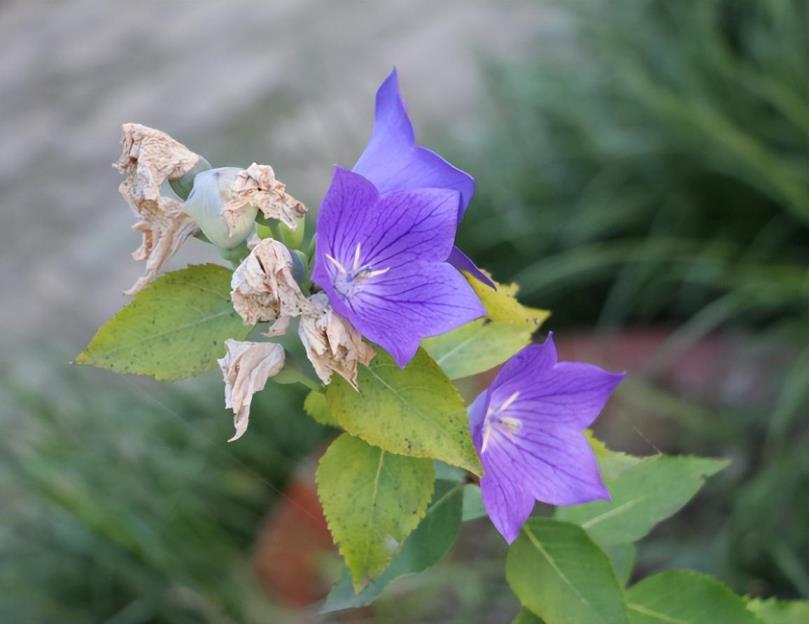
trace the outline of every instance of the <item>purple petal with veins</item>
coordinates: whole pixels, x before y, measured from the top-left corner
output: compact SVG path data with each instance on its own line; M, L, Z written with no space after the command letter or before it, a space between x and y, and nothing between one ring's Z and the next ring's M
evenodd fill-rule
M320 208L318 223L313 279L327 294L334 309L352 322L359 332L388 351L402 368L415 354L422 338L444 333L485 314L484 308L468 283L461 274L445 261L451 252L457 221L458 191L442 188L422 188L396 191L380 194L374 184L362 176L338 167Z
M610 497L602 481L595 456L583 432L597 417L624 375L610 373L590 364L558 361L553 339L550 335L545 343L524 348L503 366L488 389L479 395L470 408L470 431L485 472L480 482L484 505L494 525L509 543L516 539L523 524L530 515L536 500L553 505L573 505Z
M382 194L392 191L422 188L441 188L457 191L457 223L461 221L474 192L475 182L472 176L453 165L431 150L416 144L414 130L399 90L397 73L395 68L376 92L375 122L371 138L364 151L352 169L372 182ZM480 271L475 264L456 247L453 254L445 257L451 264L493 287L494 283Z

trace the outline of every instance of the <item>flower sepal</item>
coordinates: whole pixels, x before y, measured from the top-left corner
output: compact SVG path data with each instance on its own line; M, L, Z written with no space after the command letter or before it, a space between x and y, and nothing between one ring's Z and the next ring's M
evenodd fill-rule
M203 156L199 156L199 159L194 167L179 178L169 178L168 182L170 187L178 197L184 201L187 199L193 188L194 180L197 174L212 168L212 165Z

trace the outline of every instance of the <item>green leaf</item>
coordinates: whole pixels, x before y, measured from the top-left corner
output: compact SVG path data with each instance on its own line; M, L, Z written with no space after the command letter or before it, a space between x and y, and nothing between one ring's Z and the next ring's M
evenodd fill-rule
M316 476L319 496L331 533L352 575L354 589L358 591L372 578L382 572L391 560L400 550L405 539L416 527L426 511L432 495L434 483L434 470L431 461L392 454L344 433L333 442L320 461Z
M339 427L338 423L332 416L326 400L325 394L316 390L312 390L306 397L304 401L304 411L317 422L325 426Z
M523 608L518 614L512 622L512 624L543 624L541 619L536 616L530 611L527 609Z
M627 624L622 592L608 558L579 526L552 520L533 518L524 525L522 533L508 550L506 573L509 584L523 605L549 624Z
M147 286L99 330L82 353L76 359L77 363L107 369L115 372L150 375L159 380L174 380L199 374L216 367L216 360L225 354L224 341L229 338L244 339L253 328L245 325L234 311L229 297L231 272L224 267L213 264L204 264L165 274Z
M463 470L455 466L450 465L440 461L433 461L436 475L436 479L456 482L457 483L465 482L467 473Z
M699 573L686 571L668 571L647 578L633 586L626 593L626 601L631 624L761 624L754 614L746 608L743 600L724 585L708 576Z
M633 456L625 453L611 450L601 441L594 437L591 430L586 430L585 434L597 458L599 466L603 479L607 482L613 481L623 472L643 460L642 457Z
M639 541L659 522L675 513L687 503L701 487L706 479L727 465L727 461L687 456L657 456L648 457L625 469L613 479L604 479L612 497L612 501L602 501L557 509L555 518L581 525L595 541L603 546Z
M472 375L488 370L502 363L529 343L533 334L549 315L549 311L525 307L516 300L517 284L501 285L495 290L470 277L470 283L487 310L487 318L475 320L440 336L424 340L422 345L451 379L455 379Z
M487 513L483 504L481 491L478 485L469 483L465 486L464 491L463 500L462 521L465 522L477 519L486 516Z
M623 586L628 582L635 564L636 556L636 548L634 544L630 543L618 544L609 546L604 549L610 560L620 585Z
M762 600L760 599L747 599L747 608L758 617L763 624L807 624L809 621L809 601L784 601L773 599Z
M426 352L420 349L405 370L401 370L387 353L379 350L368 367L359 367L358 392L341 378L335 377L327 389L327 399L332 415L344 430L390 452L409 456L435 459L481 474L481 467L468 430L466 408L458 391Z
M421 523L407 539L401 551L379 577L371 581L358 595L352 590L350 574L345 570L325 601L321 613L366 606L372 603L389 583L400 576L420 572L435 564L449 551L456 539L461 520L462 484L439 480L431 503Z

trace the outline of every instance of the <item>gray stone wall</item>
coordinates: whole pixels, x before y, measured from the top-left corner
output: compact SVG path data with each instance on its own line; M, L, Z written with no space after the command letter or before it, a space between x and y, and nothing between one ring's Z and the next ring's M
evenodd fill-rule
M121 293L142 270L128 256L140 240L129 228L134 219L116 190L120 178L110 165L118 156L120 123L135 121L163 129L218 164L249 164L252 160L271 163L293 193L315 208L329 178L332 164L352 165L370 131L374 90L394 64L399 67L403 88L422 137L434 128L449 136L472 132L480 87L479 62L488 55L518 55L539 25L539 9L533 2L429 1L390 2L297 0L205 2L118 2L95 0L55 3L18 0L0 5L0 304L0 339L4 347L21 345L19 341L38 334L79 345L127 300ZM194 240L174 259L173 266L217 258L210 248Z

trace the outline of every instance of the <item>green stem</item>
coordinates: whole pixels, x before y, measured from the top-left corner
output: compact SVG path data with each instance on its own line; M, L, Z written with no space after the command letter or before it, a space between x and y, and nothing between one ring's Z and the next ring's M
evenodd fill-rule
M273 377L274 382L284 385L296 383L300 383L309 389L315 391L319 391L322 389L320 383L312 379L304 372L300 366L288 357L287 362L282 371Z
M231 263L234 269L238 267L247 256L249 255L250 251L244 242L238 246L230 249L219 248L220 254L225 260Z

